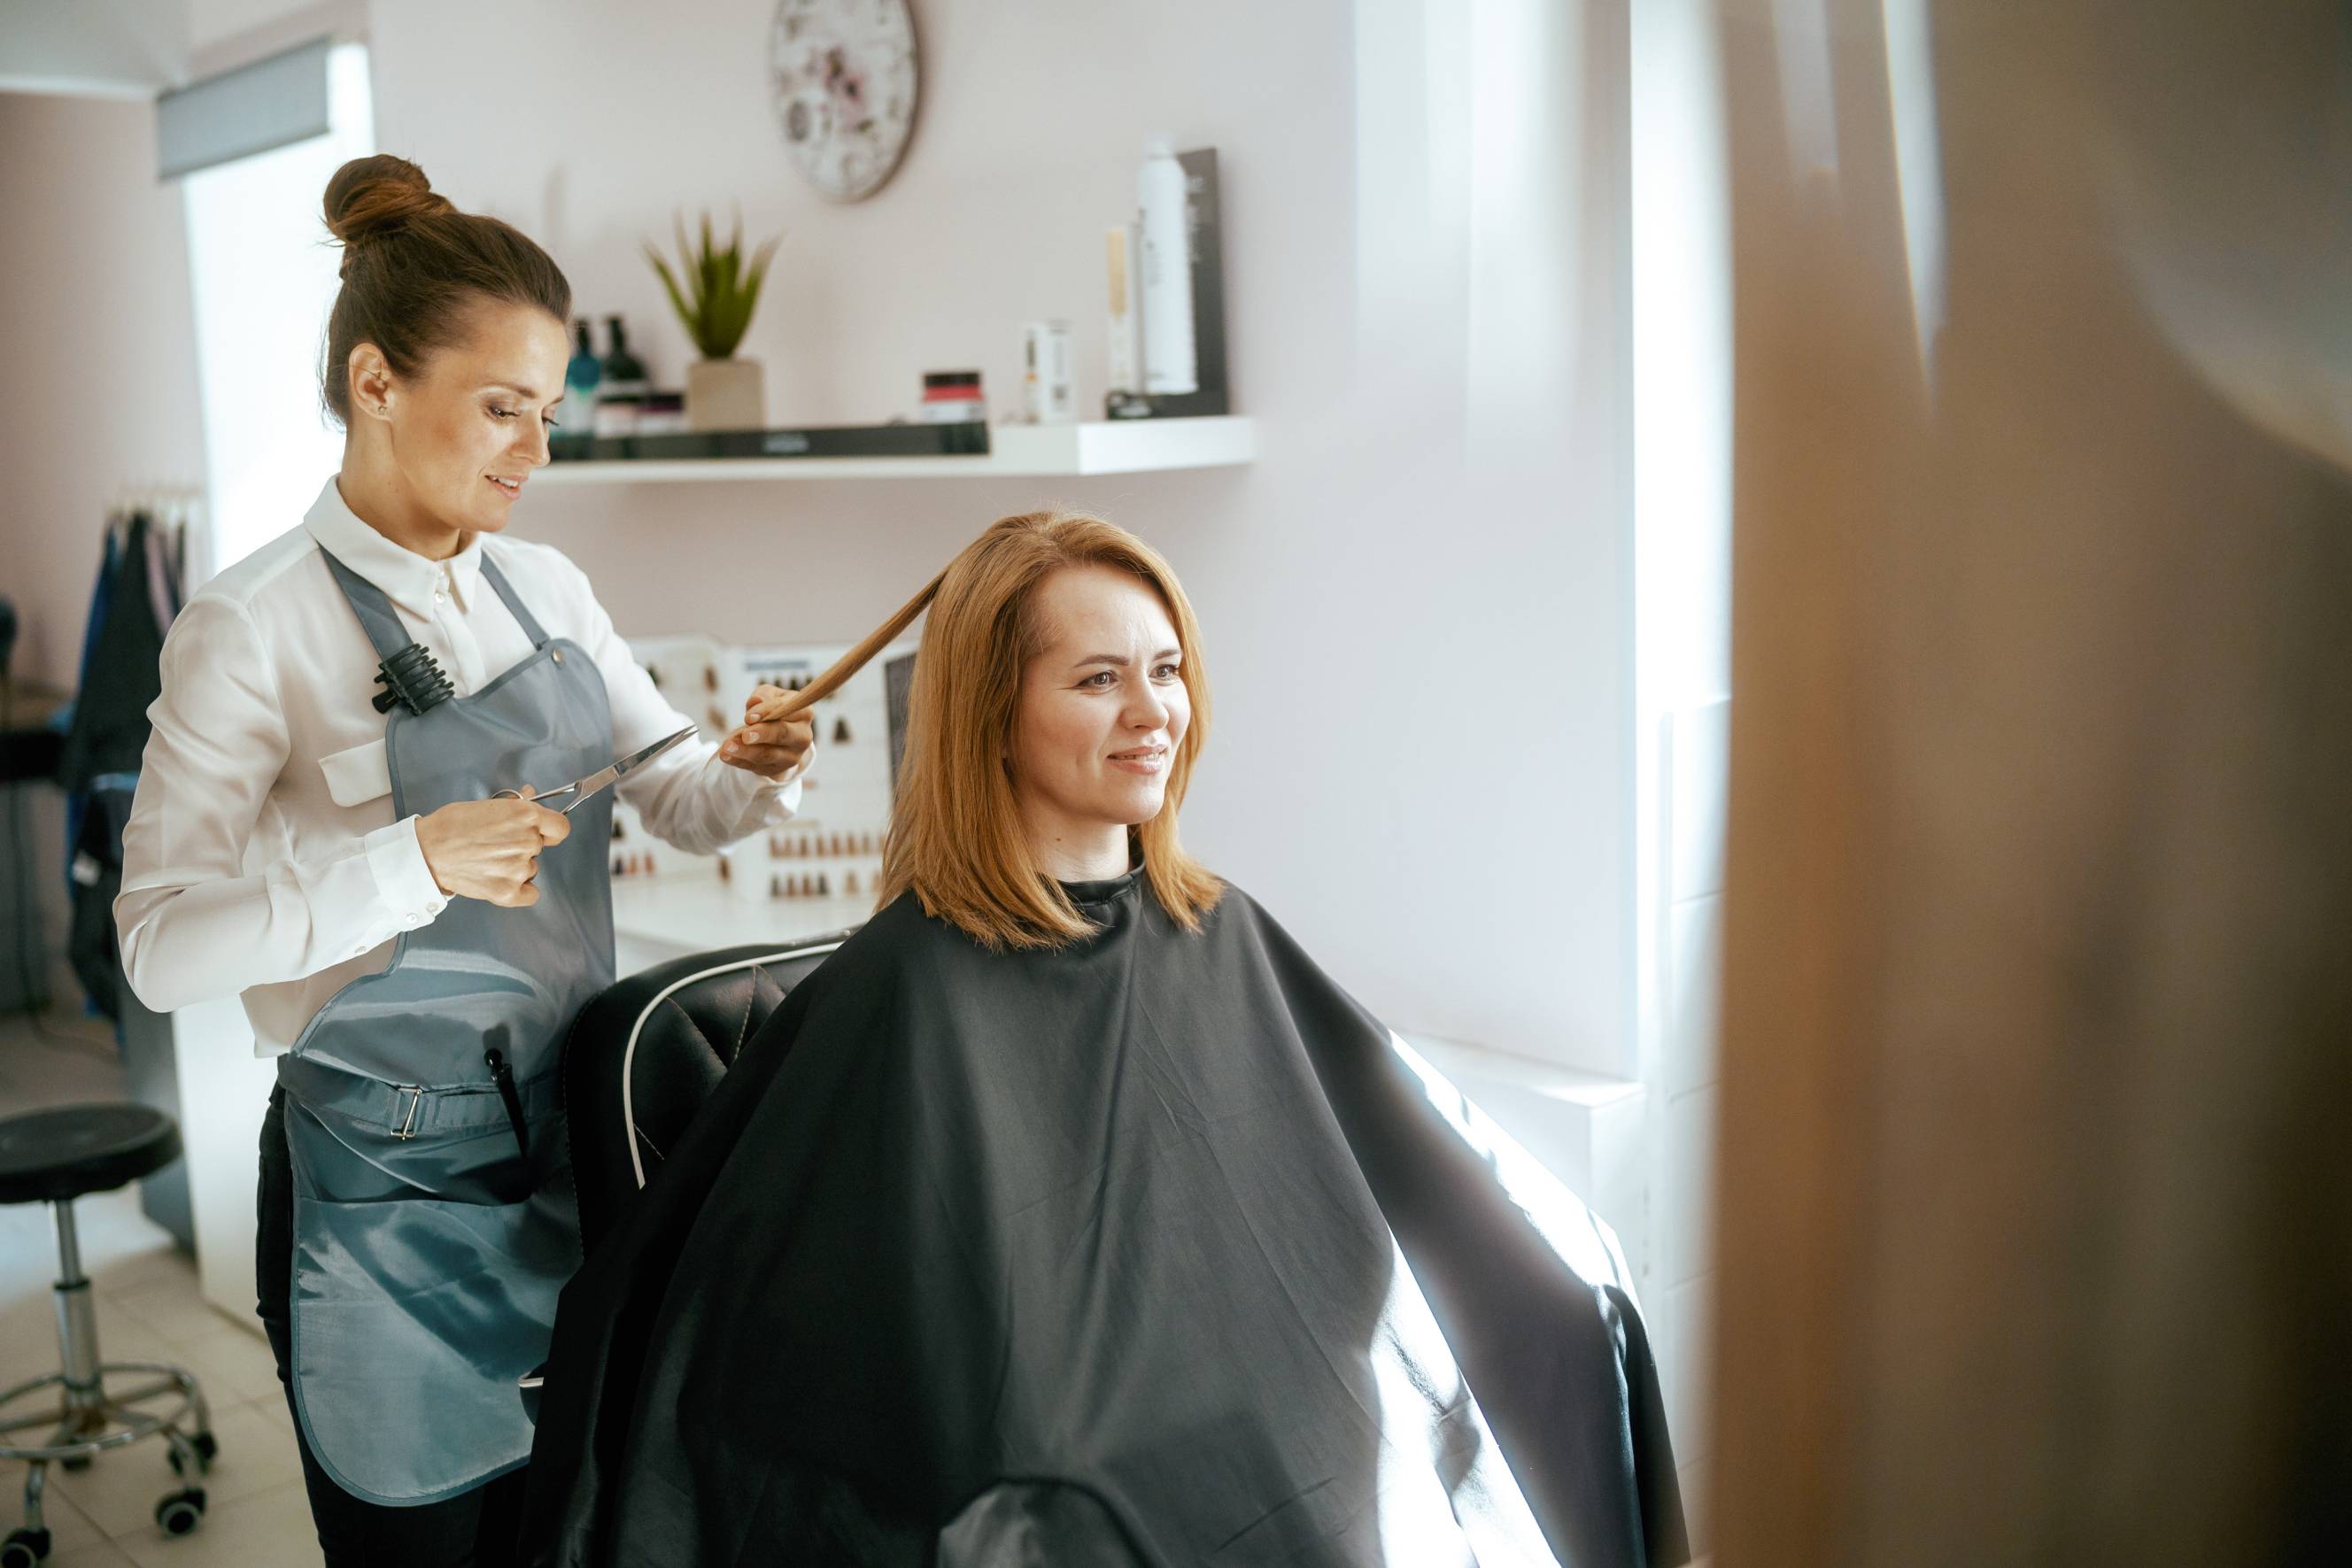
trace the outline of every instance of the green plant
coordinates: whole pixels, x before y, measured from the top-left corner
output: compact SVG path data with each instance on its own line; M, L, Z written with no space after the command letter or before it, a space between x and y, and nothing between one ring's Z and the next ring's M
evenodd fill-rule
M681 216L676 220L680 266L676 272L649 241L645 252L659 275L679 319L705 359L730 359L749 328L770 261L781 239L769 239L746 263L741 247L740 216L725 248L716 246L710 217L707 210L701 217L699 247L690 246Z

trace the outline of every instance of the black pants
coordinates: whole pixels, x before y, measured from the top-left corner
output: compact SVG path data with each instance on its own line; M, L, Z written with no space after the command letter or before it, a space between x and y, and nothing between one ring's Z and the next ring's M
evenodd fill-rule
M319 1465L300 1430L299 1416L296 1424L310 1503L328 1568L501 1568L514 1562L526 1471L519 1469L450 1500L412 1507L388 1507L357 1499L342 1490ZM257 1310L270 1341L290 1409L290 1311L294 1210L293 1186L280 1090L273 1092L260 1138L257 1268Z

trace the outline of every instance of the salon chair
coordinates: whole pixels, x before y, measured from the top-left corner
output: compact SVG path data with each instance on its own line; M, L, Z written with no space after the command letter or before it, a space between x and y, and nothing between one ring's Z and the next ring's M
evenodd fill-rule
M585 1256L592 1256L638 1194L653 1178L702 1104L792 988L819 966L853 933L847 930L792 944L747 945L680 958L624 977L593 998L577 1015L563 1042L561 1061L570 1155ZM536 1423L544 1375L543 1364L520 1378L519 1390L525 1409Z
M565 1041L562 1061L569 1136L585 1253L592 1254L635 1196L653 1177L701 1105L786 995L848 937L845 931L797 943L743 946L681 958L624 977L593 998L578 1015Z

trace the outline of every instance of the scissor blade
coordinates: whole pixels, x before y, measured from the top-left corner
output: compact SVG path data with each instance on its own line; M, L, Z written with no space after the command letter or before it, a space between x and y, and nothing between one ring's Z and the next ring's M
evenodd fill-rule
M567 816L583 802L643 765L697 733L696 727L689 726L635 752L606 768L580 780L572 802L562 810Z
M696 727L688 726L616 761L613 768L615 777L625 777L636 768L696 734Z

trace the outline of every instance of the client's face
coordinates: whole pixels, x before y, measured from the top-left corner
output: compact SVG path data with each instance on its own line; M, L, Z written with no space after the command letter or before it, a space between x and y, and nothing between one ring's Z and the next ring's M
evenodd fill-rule
M1168 771L1190 719L1189 695L1181 678L1179 638L1157 591L1133 576L1108 567L1059 570L1040 584L1036 607L1051 641L1025 669L1011 756L1017 800L1040 855L1065 881L1120 874L1127 869L1125 830L1157 816L1163 804Z

